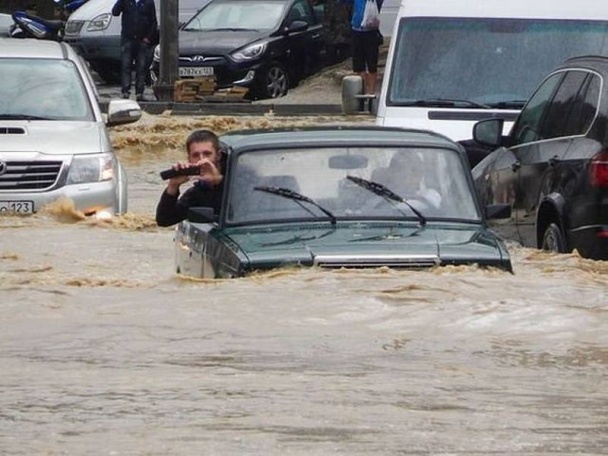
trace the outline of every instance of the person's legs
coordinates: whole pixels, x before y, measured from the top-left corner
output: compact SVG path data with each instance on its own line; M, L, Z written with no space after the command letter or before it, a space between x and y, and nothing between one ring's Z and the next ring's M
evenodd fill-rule
M121 41L121 86L123 97L128 97L130 93L131 85L131 76L133 57L133 41L122 38Z
M136 90L136 94L138 98L142 98L144 91L147 71L149 71L148 65L149 59L149 47L146 43L138 42L136 46L136 81L135 86Z
M353 72L357 73L362 79L365 91L366 72L365 61L365 39L364 41L365 32L352 31L352 68Z
M367 71L364 80L365 94L376 94L377 76L377 71L379 55L379 49L377 35L377 31L370 31L365 33L362 45L365 50L365 66Z

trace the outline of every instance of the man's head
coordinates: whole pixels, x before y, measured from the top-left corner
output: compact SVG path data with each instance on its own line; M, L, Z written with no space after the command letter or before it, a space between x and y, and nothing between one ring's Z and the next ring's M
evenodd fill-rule
M221 156L219 140L216 134L208 130L196 130L189 135L186 141L186 148L189 162L195 163L204 158L208 159L217 165L219 165Z

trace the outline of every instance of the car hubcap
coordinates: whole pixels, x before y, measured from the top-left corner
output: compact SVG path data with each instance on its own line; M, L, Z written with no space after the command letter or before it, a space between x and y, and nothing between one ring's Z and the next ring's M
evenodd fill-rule
M274 67L269 70L268 75L268 79L267 90L268 94L271 98L275 98L284 95L286 91L287 81L286 75L282 69L277 67Z

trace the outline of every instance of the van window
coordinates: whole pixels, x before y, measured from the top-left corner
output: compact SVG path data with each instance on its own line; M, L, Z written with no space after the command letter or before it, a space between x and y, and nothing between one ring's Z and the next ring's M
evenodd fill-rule
M513 101L525 102L539 81L556 66L569 57L585 54L608 54L608 21L525 19L416 17L401 18L395 42L395 48L388 90L387 105L398 106L429 99L464 100L484 104L490 107L513 109Z

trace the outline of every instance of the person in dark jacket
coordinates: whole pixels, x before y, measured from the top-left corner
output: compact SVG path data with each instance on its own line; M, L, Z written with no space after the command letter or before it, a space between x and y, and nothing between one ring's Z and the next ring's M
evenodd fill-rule
M132 66L135 61L136 75L135 89L137 101L144 101L144 91L152 47L158 32L158 25L154 0L117 0L112 9L112 15L117 16L122 14L121 23L121 86L123 98L129 98L132 83L131 78Z
M157 206L156 215L156 221L159 226L170 226L184 220L190 207L212 207L218 214L221 204L223 190L222 155L217 135L209 130L196 130L189 135L186 142L188 161L175 163L172 168L176 170L196 166L201 166L200 176L195 176L195 183L180 196L180 187L193 178L189 176L181 176L170 178Z

